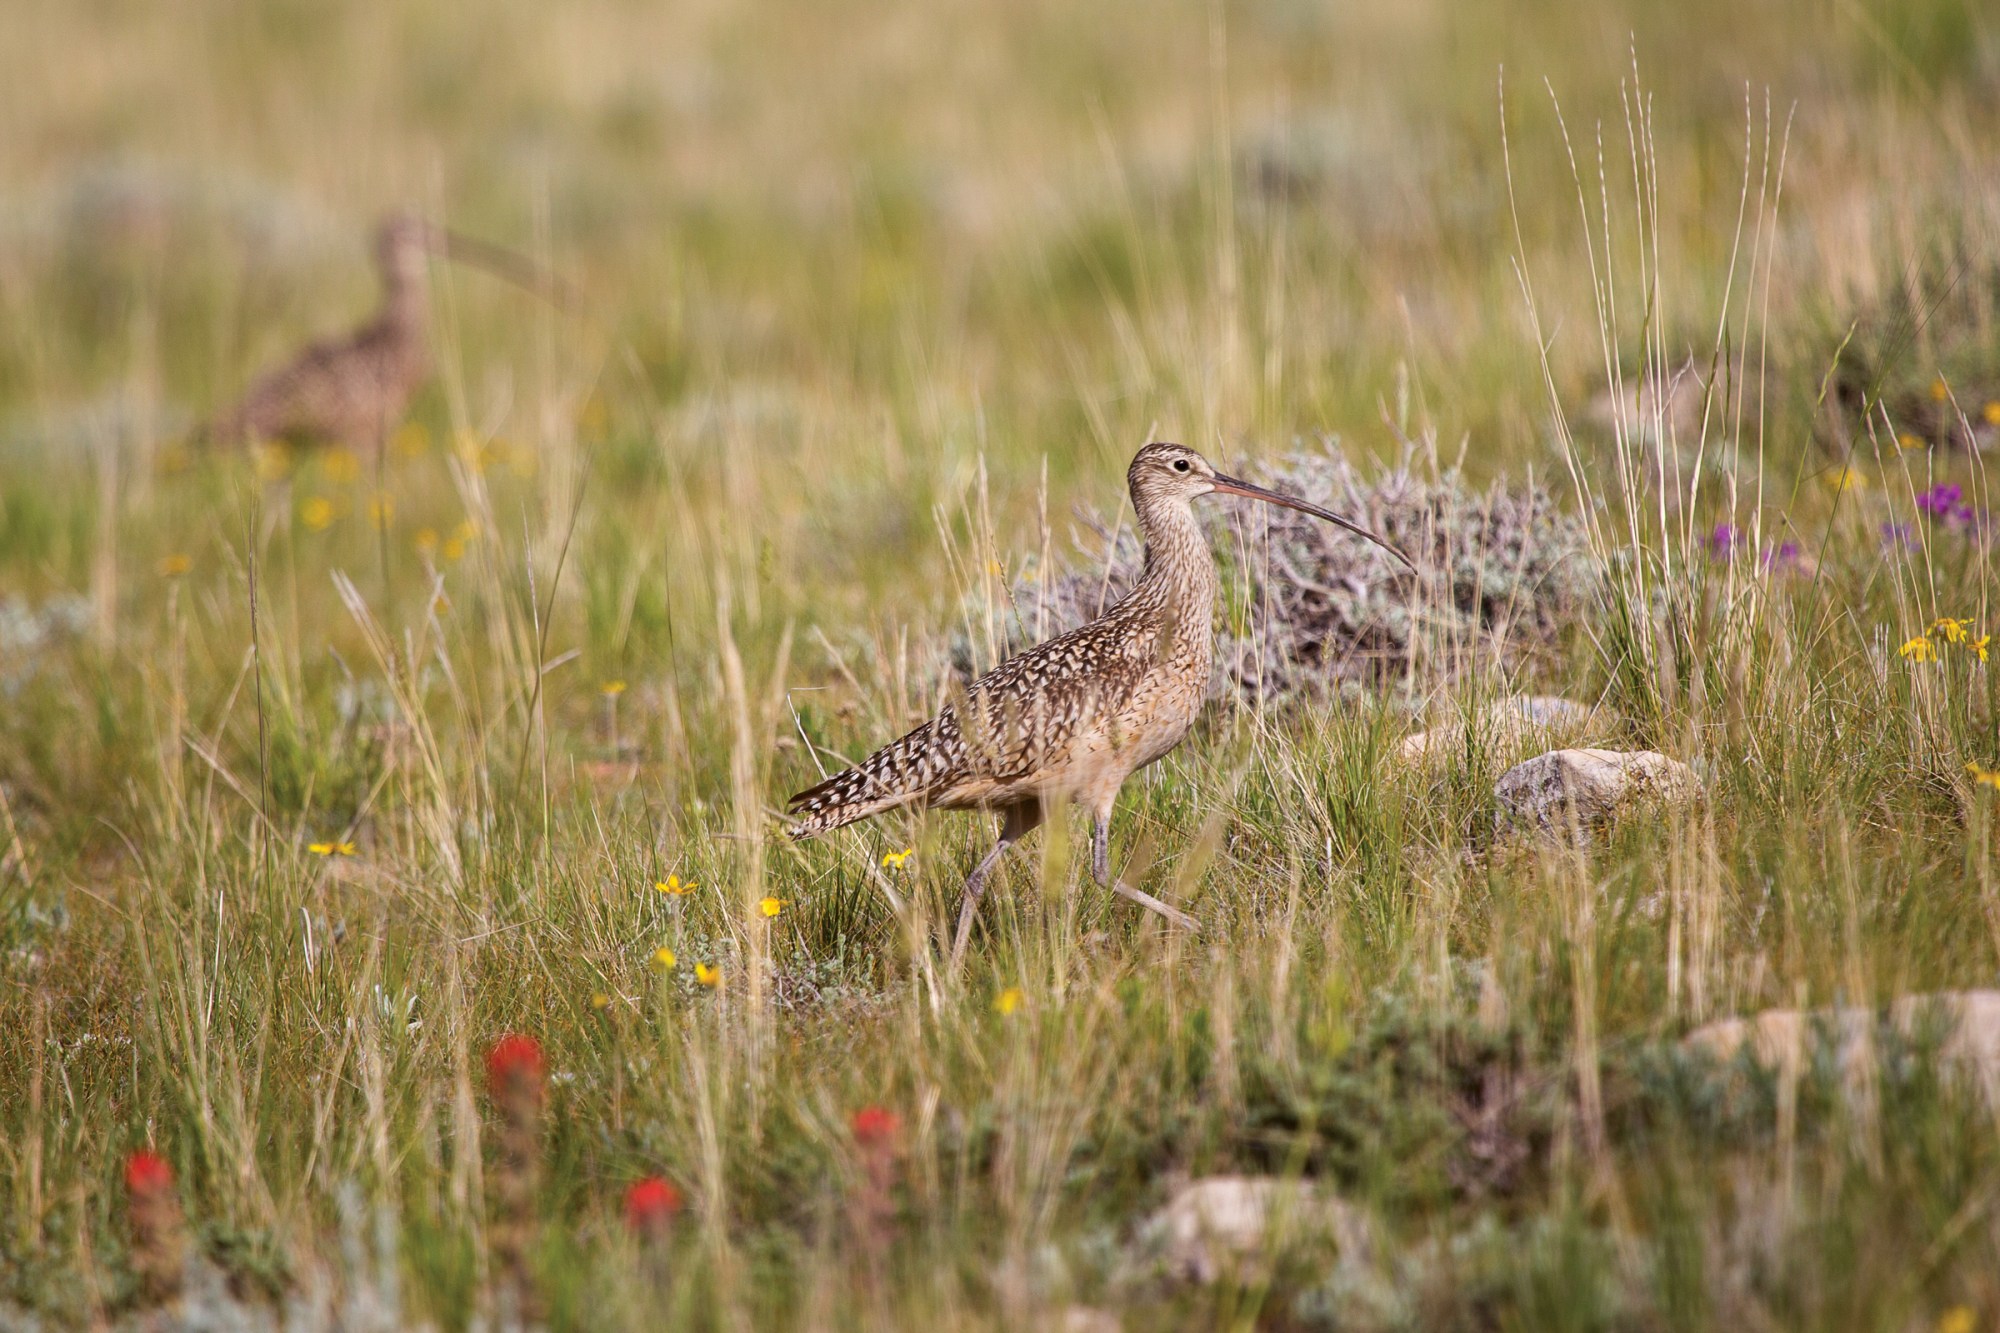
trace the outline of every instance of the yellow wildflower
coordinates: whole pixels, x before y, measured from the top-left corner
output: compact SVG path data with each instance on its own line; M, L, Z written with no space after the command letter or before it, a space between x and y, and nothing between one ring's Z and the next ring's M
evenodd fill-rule
M394 496L382 491L370 497L368 508L368 514L371 524L378 528L387 528L393 519L395 508Z
M611 1002L611 997L608 993L599 991L592 994L591 1003L593 1009L602 1010L607 1009Z
M340 856L349 857L356 855L356 844L350 841L327 841L309 844L308 852L324 857Z
M337 482L350 482L360 475L360 459L353 451L344 447L338 447L327 452L324 458L323 470L328 479Z
M191 557L184 553L172 553L160 558L157 567L160 576L166 578L175 578L185 575L191 570L193 562Z
M315 496L305 499L300 508L299 515L302 522L309 530L316 531L324 530L333 522L335 515L334 507L331 501L323 497Z
M440 544L439 535L435 529L430 527L422 527L414 534L413 541L416 550L420 553L428 555L436 551Z
M1935 647L1927 637L1917 637L1906 641L1898 650L1899 656L1907 660L1919 662L1928 662L1937 660L1937 652Z
M1942 402L1949 397L1949 387L1942 378L1936 378L1929 387L1929 394L1933 401Z
M465 554L465 542L454 536L443 544L442 552L448 562L456 562Z
M428 452L430 445L430 438L427 430L421 423L412 421L401 425L392 436L391 446L400 457L419 457Z
M1897 442L1900 448L1906 451L1918 449L1925 447L1925 441L1920 437L1914 434L1906 432L1897 436Z
M623 680L614 680L604 684L600 688L600 692L607 697L615 697L623 693L627 688L627 683Z
M1969 1306L1961 1304L1949 1308L1939 1316L1936 1326L1937 1333L1976 1333L1977 1323L1977 1313Z
M674 895L683 895L693 891L699 886L695 881L689 881L683 882L677 875L671 874L664 880L656 882L655 887L659 893Z
M702 963L696 963L695 968L695 979L701 985L712 988L719 986L722 976L720 967Z
M1837 495L1852 491L1859 491L1866 488L1868 479L1853 467L1844 467L1829 477L1829 484Z
M1983 663L1988 660L1988 649L1992 635L1988 634L1968 641L1967 646L1968 651L1976 655L1977 660Z
M670 970L677 965L677 956L671 948L666 946L662 946L654 952L652 962L655 967L663 971Z
M986 570L988 574L996 576L1001 576L1005 574L1004 566L996 559L989 559L986 563Z
M1976 785L1985 785L2000 790L2000 770L1987 769L1975 762L1966 764L1966 770Z
M2000 400L1986 402L1983 409L1983 417L1988 424L2000 426Z
M255 454L255 467L258 477L265 481L274 481L282 479L290 473L292 464L291 451L285 444L278 442L265 442L258 445Z
M1020 988L1010 986L1000 991L995 998L993 1005L995 1012L1003 1016L1010 1016L1016 1012L1022 1004L1023 996Z
M901 869L905 863L915 852L914 846L898 851L885 852L881 859L881 863L884 868Z
M784 909L786 901L770 896L761 898L757 906L759 913L767 919L777 917Z
M1956 644L1965 642L1968 637L1969 620L1948 618L1941 617L1934 621L1927 632L1931 635L1941 635L1946 642Z

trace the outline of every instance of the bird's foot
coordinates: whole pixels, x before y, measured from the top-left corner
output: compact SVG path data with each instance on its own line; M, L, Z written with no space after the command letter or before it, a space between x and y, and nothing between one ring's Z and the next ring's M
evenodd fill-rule
M1122 880L1115 880L1109 885L1113 892L1159 915L1171 923L1192 933L1199 934L1199 924L1196 919L1143 891L1125 884Z

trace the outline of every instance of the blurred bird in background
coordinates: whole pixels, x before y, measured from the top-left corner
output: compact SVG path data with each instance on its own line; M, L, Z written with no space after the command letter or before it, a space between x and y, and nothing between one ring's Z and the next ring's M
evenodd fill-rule
M526 289L565 309L573 304L567 287L531 260L505 248L458 234L400 210L380 220L375 232L375 256L382 292L381 305L368 320L348 334L313 342L290 361L256 379L238 403L214 417L200 433L210 443L240 447L275 440L302 446L337 444L356 449L378 450L407 412L412 397L433 371L427 267L432 256L463 262Z

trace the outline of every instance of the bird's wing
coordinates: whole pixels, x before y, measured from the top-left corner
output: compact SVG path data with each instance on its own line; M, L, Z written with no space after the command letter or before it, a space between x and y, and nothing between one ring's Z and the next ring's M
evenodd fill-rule
M954 694L940 714L852 767L791 798L794 837L808 837L901 805L947 799L971 804L1050 765L1076 737L1118 713L1158 657L1160 647L1150 638L1102 620L1044 642L1002 663Z
M973 682L949 710L964 734L965 759L956 778L1014 781L1045 766L1079 736L1120 712L1158 656L1150 636L1113 621L1101 620L1049 640L1006 661Z
M367 416L375 398L384 390L384 359L394 352L380 323L372 323L347 334L315 340L287 362L255 379L236 408L220 417L213 433L219 439L304 437L337 438L346 435L356 414Z

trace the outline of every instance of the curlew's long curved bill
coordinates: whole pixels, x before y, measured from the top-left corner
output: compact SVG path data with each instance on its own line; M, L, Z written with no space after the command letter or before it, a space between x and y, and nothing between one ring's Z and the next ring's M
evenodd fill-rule
M1371 542L1385 550L1413 572L1417 569L1407 556L1388 540L1348 519L1302 500L1263 488L1252 483L1217 473L1212 479L1216 493L1239 495L1295 510L1331 523Z
M531 259L512 250L440 227L429 228L429 241L432 252L450 260L469 264L537 295L563 310L574 310L578 304L576 295L567 283Z

